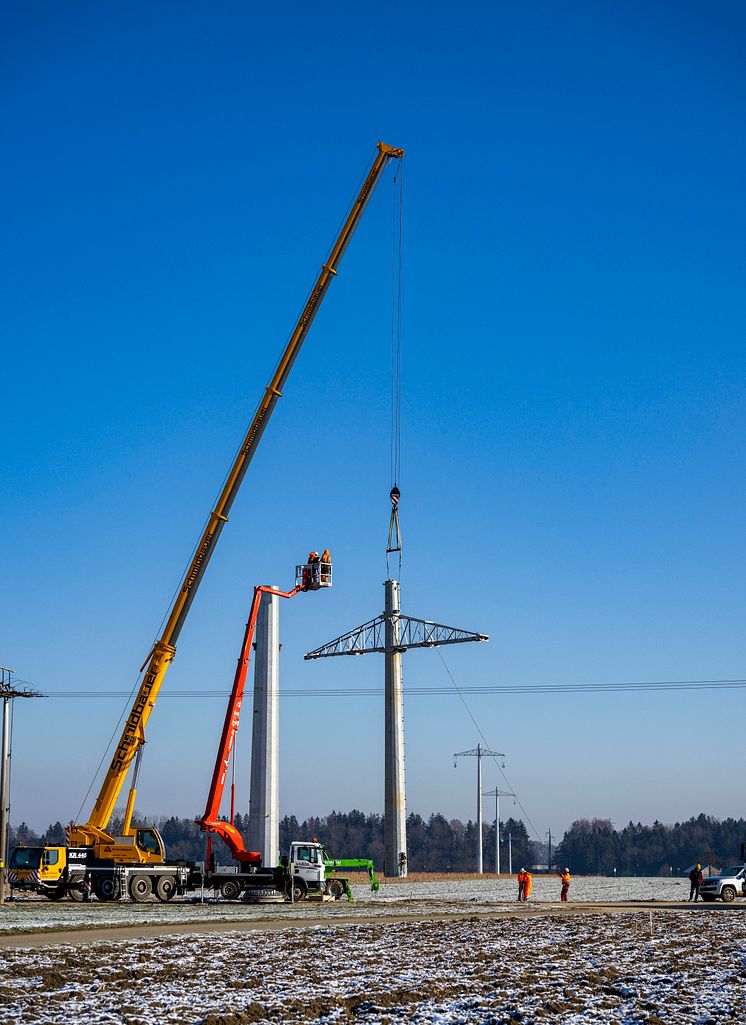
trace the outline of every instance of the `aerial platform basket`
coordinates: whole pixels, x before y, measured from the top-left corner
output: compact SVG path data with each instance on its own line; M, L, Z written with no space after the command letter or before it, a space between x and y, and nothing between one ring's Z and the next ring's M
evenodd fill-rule
M328 562L315 561L296 566L296 578L295 583L296 587L304 591L315 590L332 587L332 563Z

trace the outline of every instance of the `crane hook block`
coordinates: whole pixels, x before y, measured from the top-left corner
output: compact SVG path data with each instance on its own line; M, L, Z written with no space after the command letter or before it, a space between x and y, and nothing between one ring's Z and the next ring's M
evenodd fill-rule
M390 492L390 497L393 507L397 507L401 494L396 484L395 483Z

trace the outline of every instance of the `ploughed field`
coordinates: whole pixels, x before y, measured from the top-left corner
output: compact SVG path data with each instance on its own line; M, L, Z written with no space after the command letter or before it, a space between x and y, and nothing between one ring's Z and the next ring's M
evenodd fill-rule
M289 923L311 919L355 916L365 920L394 914L401 917L434 913L467 914L477 911L511 910L515 905L518 884L514 878L467 877L451 878L440 876L428 880L384 881L380 891L374 894L362 883L353 885L355 904L344 900L321 905L307 902L298 904L254 905L208 899L201 905L199 898L175 899L169 904L152 903L136 904L128 900L112 903L92 902L80 905L69 900L55 904L44 898L19 898L8 902L0 911L0 935L17 932L136 925L144 923L156 925L277 919ZM689 891L688 879L578 877L573 879L570 892L571 901L675 901L687 898ZM560 882L556 876L534 876L534 885L527 909L559 900Z
M252 1023L450 1023L487 1025L573 1023L700 1025L746 1020L746 913L733 906L720 912L661 911L651 916L646 909L616 913L496 915L478 919L467 912L454 919L386 923L362 917L360 924L287 929L277 932L231 932L107 941L84 947L60 944L30 950L15 948L0 950L0 1022L9 1023L112 1025L248 1025Z

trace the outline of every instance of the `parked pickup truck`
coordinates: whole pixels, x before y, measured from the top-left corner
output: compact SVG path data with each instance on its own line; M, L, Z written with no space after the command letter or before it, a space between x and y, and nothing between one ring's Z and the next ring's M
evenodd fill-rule
M740 864L732 867L715 876L705 877L700 887L700 895L703 901L712 902L719 898L725 902L731 902L737 897L746 897L746 864Z

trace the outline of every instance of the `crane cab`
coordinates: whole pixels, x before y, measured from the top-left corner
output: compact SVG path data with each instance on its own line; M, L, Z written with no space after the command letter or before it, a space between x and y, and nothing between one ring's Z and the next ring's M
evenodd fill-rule
M296 566L296 587L303 591L315 590L332 587L332 561L321 561L317 558Z

